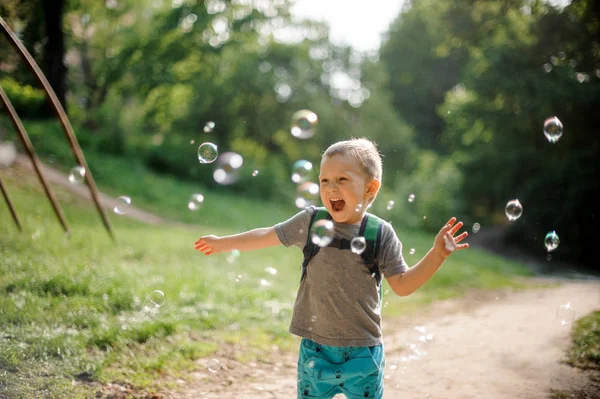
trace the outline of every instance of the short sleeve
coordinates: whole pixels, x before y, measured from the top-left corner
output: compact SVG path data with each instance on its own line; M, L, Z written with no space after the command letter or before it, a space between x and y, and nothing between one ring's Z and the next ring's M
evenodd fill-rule
M296 246L303 248L305 245L307 240L309 224L312 214L317 211L315 207L311 206L302 211L301 211L289 219L274 226L276 234L281 242L285 247Z
M402 255L402 244L391 225L387 222L384 222L380 244L377 255L377 259L380 271L386 278L406 272L409 269Z

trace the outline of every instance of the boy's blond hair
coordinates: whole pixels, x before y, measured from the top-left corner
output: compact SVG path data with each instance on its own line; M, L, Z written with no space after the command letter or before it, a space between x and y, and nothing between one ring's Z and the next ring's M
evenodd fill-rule
M357 161L369 178L378 180L381 185L382 177L382 161L381 156L378 151L376 143L366 138L353 138L349 140L340 141L333 144L322 154L322 159L338 154L343 155L348 155ZM369 199L369 203L373 203L375 196Z

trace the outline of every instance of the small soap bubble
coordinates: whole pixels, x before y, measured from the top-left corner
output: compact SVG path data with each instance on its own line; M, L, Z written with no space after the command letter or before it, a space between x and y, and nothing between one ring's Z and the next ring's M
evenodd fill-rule
M119 215L125 215L128 211L130 207L132 202L130 197L126 196L121 196L116 199L117 205L115 205L113 209L114 213L118 214Z
M271 267L267 267L266 269L265 267L265 271L270 274L272 275L276 275L277 274L277 270L275 268Z
M223 185L229 185L235 183L239 178L239 173L240 169L243 164L243 159L241 155L233 152L225 152L218 157L217 168L213 173L213 177L216 182Z
M480 224L476 222L475 224L474 222L472 229L473 233L475 233L479 232L480 228L481 228Z
M575 318L576 313L572 306L571 305L569 301L567 304L561 305L558 309L556 314L559 321L562 326L566 325L572 322Z
M415 253L415 248L410 248L409 253L410 255L414 255Z
M363 206L360 202L359 205L358 203L355 209L355 212L361 212L363 208Z
M311 229L311 241L320 247L325 247L329 245L332 241L335 235L334 226L333 222L330 220L321 219L314 223Z
M200 163L204 164L213 162L217 159L218 153L217 145L209 142L206 142L201 144L198 148L198 158Z
M254 177L258 175L259 173L259 171L258 170L254 170L252 173L253 178Z
M555 143L559 140L563 133L563 125L561 121L555 116L547 118L544 122L543 130L545 136L550 143Z
M505 213L509 221L512 222L516 220L521 216L523 212L523 208L521 204L518 199L514 199L507 202L505 209Z
M233 249L227 256L227 262L231 264L235 263L239 257L240 255L240 251L236 249Z
M415 194L413 194L411 193L408 197L408 202L412 203L415 199Z
M221 368L221 366L219 361L220 360L212 358L214 359L209 360L207 367L208 371L214 374L218 372Z
M188 209L192 211L197 211L202 205L204 201L204 196L201 194L197 193L192 195L188 202Z
M313 112L309 110L298 110L292 117L291 127L290 131L293 136L300 139L307 139L311 137L315 134L317 125L318 119L317 115Z
M295 204L298 208L303 209L311 205L315 205L319 198L319 185L315 183L311 182L306 182L298 185L296 192Z
M203 129L203 130L205 133L209 133L212 132L215 127L215 122L211 121L208 121L205 125Z
M351 244L351 251L354 253L359 254L359 255L363 253L366 248L366 241L364 237L356 237L352 239Z
M316 322L317 318L317 317L316 315L312 315L311 318L311 322Z
M68 179L71 184L78 184L82 182L85 176L86 171L84 167L80 166L77 166L71 169L69 174Z
M551 231L546 234L544 241L545 246L548 252L550 252L556 250L559 245L560 241L558 236L555 231Z
M547 73L551 72L553 68L551 64L549 63L545 63L543 66L544 71Z
M190 143L192 146L195 142L195 141L193 138L191 141L190 139Z
M259 282L259 283L262 287L266 287L271 286L271 282L269 282L269 281L265 279L261 279Z
M386 208L388 211L392 210L395 204L396 203L392 200L388 201L388 202L386 206Z
M159 290L154 290L148 297L152 304L157 308L163 306L165 302L165 295L163 291Z
M304 160L299 160L294 163L292 170L291 180L296 183L302 183L308 181L312 176L313 166L311 162Z

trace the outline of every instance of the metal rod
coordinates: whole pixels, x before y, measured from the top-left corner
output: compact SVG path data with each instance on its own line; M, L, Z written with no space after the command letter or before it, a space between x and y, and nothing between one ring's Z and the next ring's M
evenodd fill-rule
M41 164L36 154L30 139L20 119L13 106L1 85L0 86L0 97L14 126L17 131L22 142L33 164L34 168L47 196L51 203L55 213L64 229L68 235L70 232L69 226L60 206L53 191L47 181L43 172Z
M112 228L111 223L105 210L101 205L98 190L84 156L71 125L62 105L58 99L54 91L41 70L31 55L7 24L1 16L0 18L0 25L12 45L24 58L29 66L45 89L60 120L74 155L79 165L85 168L85 178L95 205L102 219L103 223L111 238L115 239Z
M21 233L22 231L23 233L23 228L15 208L14 207L12 203L8 194L8 192L3 182L1 176L0 179L0 191L2 191L2 193L8 206L14 221Z

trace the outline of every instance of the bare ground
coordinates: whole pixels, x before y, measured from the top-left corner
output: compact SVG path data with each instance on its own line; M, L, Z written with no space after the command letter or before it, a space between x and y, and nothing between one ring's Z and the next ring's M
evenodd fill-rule
M546 398L600 398L597 374L571 367L563 362L570 343L570 324L562 325L556 314L560 306L570 302L576 319L600 308L600 283L595 277L573 272L569 265L558 264L552 274L559 277L536 277L537 282L559 284L553 288L540 288L522 291L474 292L462 298L438 302L425 309L419 314L384 320L384 329L387 361L385 399L400 398L420 399L517 398L537 399ZM173 399L260 398L296 398L296 350L289 352L274 351L254 362L241 363L234 360L234 352L245 348L222 348L215 356L217 363L210 359L199 359L196 370L185 380L170 381L178 385L177 389L165 389L160 396ZM477 238L471 236L472 244L521 260L539 272L541 262L498 244L501 231L497 229ZM44 169L50 183L60 185L88 199L87 186L72 186L63 174L45 164ZM162 219L143 211L131 210L128 216L151 223L164 223ZM424 344L416 340L418 326L424 326L434 339ZM114 199L102 194L103 207L114 207ZM20 157L18 167L32 169L29 159ZM105 387L101 391L111 397L116 387Z

